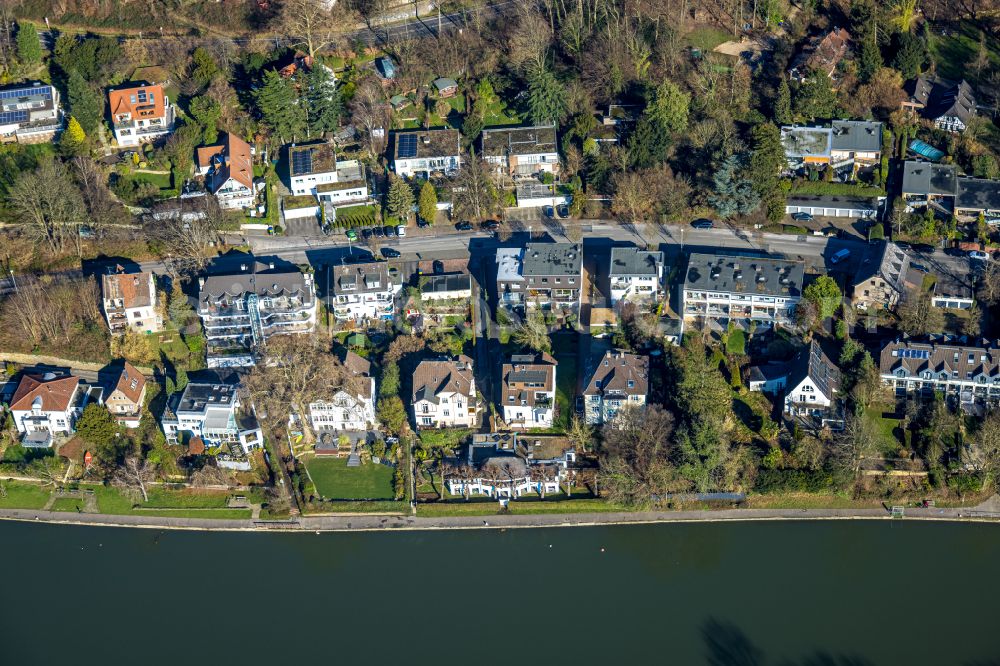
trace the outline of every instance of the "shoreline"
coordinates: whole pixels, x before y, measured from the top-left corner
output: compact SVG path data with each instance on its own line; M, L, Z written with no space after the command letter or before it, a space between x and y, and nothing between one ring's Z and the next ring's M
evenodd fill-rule
M967 509L927 509L913 508L897 519L884 509L732 509L646 512L604 512L569 514L519 514L480 516L418 517L399 515L394 516L365 514L330 516L308 516L286 521L266 521L246 519L182 518L101 514L81 514L23 509L0 509L0 521L62 525L169 530L263 533L324 533L460 530L491 530L613 526L689 523L805 521L822 520L912 520L941 522L1000 523L996 514Z

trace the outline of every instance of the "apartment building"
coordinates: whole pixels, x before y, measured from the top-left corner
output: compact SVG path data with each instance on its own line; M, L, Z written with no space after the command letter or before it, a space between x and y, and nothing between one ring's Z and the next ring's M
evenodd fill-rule
M883 382L892 389L896 397L931 397L937 392L957 396L962 407L967 411L1000 401L1000 341L976 341L967 343L941 335L925 343L899 339L886 345L880 353L880 372Z
M801 298L804 278L804 262L772 258L698 253L691 253L682 288L683 315L685 319L703 321L716 320L724 327L730 320L738 322L754 322L759 325L789 324L794 320L795 307Z
M634 247L613 247L611 251L609 276L611 305L615 305L622 301L641 302L650 303L660 299L664 260L662 252L641 250Z
M335 145L331 142L313 142L304 144L292 144L287 148L289 171L288 187L294 196L313 195L321 202L337 205L352 205L365 202L369 197L369 190L365 170L362 164L356 160L337 161Z
M35 143L51 141L63 127L63 121L59 92L54 86L35 81L31 83L23 83L0 88L0 142Z
M501 390L501 403L504 422L510 427L515 429L552 427L554 421L556 377L557 363L553 357L545 353L537 354L513 354L502 367Z
M201 448L228 446L232 452L236 445L242 451L233 451L244 455L263 446L262 433L255 413L240 385L234 381L222 381L212 382L192 381L183 390L170 398L160 422L167 440L171 444L187 443L196 438L200 440Z
M253 366L257 351L271 335L313 332L316 324L317 306L314 277L311 273L304 273L294 266L278 266L274 263L250 259L237 270L213 274L199 279L198 311L205 331L209 368Z
M131 83L121 88L108 91L108 103L113 125L115 139L120 147L131 147L152 141L173 131L174 123L174 109L160 85Z
M527 243L525 248L499 248L496 253L497 269L497 286L500 304L510 309L570 310L579 311L582 280L582 250L580 244L568 243Z
M640 407L646 404L649 387L649 358L617 350L608 350L591 371L585 382L583 394L584 398L585 419L588 424L596 425L608 422L626 405Z
M356 322L393 319L395 315L395 298L400 292L403 286L397 273L392 272L386 262L371 262L373 263L337 265L331 266L330 289L334 314L338 321L352 320Z
M344 386L338 388L328 399L315 401L309 404L309 417L312 428L319 436L324 432L340 433L345 432L362 432L374 428L376 424L375 405L375 380L371 372L371 363L354 352L346 351L340 359L351 376L351 380Z

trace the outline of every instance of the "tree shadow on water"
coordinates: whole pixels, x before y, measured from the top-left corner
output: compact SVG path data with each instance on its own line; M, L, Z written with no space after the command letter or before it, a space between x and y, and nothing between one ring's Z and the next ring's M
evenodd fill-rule
M769 662L761 648L754 644L744 632L734 624L710 617L702 626L702 634L706 647L706 663L712 666L765 666L770 663L780 666L874 666L870 660L856 655L840 655L822 651L817 651L797 660L784 660L780 662Z

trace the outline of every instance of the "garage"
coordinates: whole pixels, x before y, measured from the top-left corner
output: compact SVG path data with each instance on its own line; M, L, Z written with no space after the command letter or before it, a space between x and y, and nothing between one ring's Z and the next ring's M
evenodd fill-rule
M829 196L797 196L788 198L786 202L786 214L807 213L815 217L836 217L866 219L874 218L884 197L870 199Z

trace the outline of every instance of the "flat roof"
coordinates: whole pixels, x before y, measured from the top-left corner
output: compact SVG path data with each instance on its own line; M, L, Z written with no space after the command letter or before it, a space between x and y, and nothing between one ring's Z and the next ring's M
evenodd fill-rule
M787 157L802 157L829 156L832 148L833 128L809 127L796 127L786 126L781 128L781 141Z
M497 272L497 277L498 281L515 281L524 282L520 269L524 248L498 248L496 252Z
M958 193L956 201L956 208L984 211L989 210L1000 210L1000 181L966 177L959 177L958 182Z
M611 254L610 275L628 275L657 276L663 263L663 253L658 251L647 251L632 247L612 247Z
M525 248L521 274L525 276L574 275L580 275L582 268L582 253L580 245L572 243L528 243Z
M804 278L804 262L762 257L691 253L685 277L684 288L711 291L796 297L801 296Z
M292 177L321 173L328 173L336 170L336 152L333 144L324 141L305 144L292 144L288 149L289 169Z
M532 154L549 154L557 152L557 140L556 129L554 125L484 129L481 135L482 155L489 156L521 155Z
M955 195L957 188L957 168L953 165L936 164L917 160L907 160L904 164L902 187L902 192L910 194L922 194Z
M832 124L833 135L832 140L832 150L864 152L877 152L881 150L882 140L882 123L862 120L835 120Z
M419 159L433 157L445 157L456 156L460 154L460 135L457 129L444 128L426 129L393 132L393 161L404 159Z

